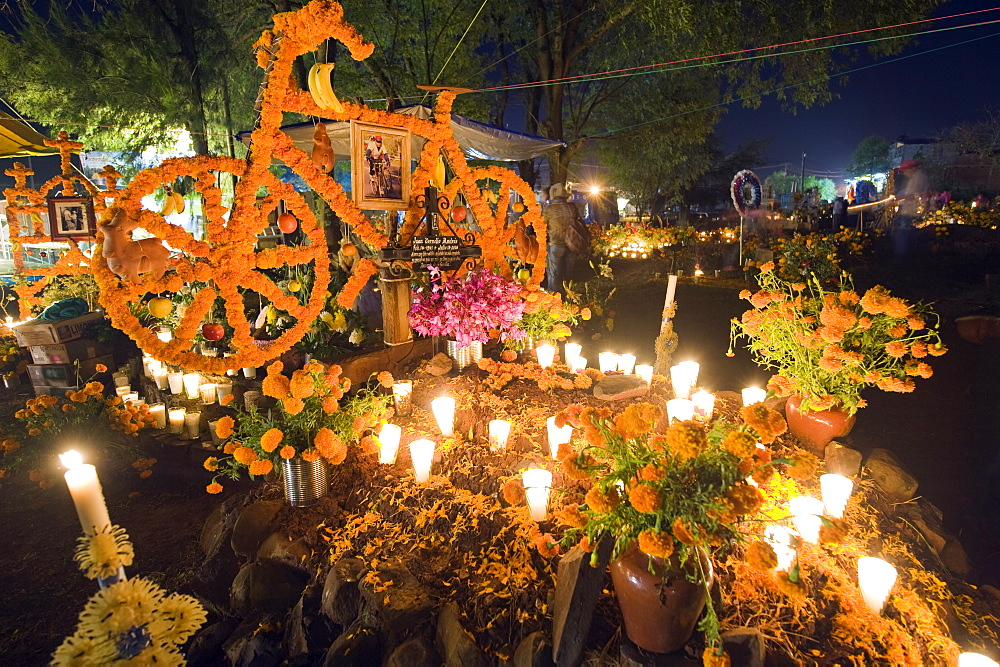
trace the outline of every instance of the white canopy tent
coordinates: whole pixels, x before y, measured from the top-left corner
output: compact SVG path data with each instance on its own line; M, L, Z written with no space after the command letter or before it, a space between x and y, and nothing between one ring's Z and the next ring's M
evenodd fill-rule
M469 119L456 114L451 115L451 127L455 137L467 158L503 161L519 161L541 156L563 144L559 141L507 130ZM339 160L349 156L351 136L350 123L346 121L324 121L333 149ZM306 122L283 127L282 131L288 135L297 147L311 153L315 123ZM434 113L432 109L422 105L411 105L395 112L417 116L422 119L430 119ZM412 136L411 155L417 158L425 140L421 137ZM237 134L239 141L249 143L250 131L244 131Z

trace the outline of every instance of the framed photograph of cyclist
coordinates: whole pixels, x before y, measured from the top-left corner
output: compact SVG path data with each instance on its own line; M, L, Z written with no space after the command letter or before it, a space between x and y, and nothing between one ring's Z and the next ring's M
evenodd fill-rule
M51 236L54 241L73 239L83 240L94 237L96 233L96 227L95 214L92 201L88 198L76 197L48 198L48 209L51 226Z
M366 210L401 210L407 207L410 194L410 132L405 129L354 121L351 126L351 139L352 193L353 199L360 208Z

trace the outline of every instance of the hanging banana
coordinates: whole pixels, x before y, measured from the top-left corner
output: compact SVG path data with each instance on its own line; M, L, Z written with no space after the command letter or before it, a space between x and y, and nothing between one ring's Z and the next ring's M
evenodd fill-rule
M164 217L177 211L177 201L174 196L175 194L170 186L164 186L165 196L165 202L160 212ZM181 199L181 211L183 211L183 199Z
M320 108L332 110L337 113L343 113L345 110L332 88L330 75L336 63L315 63L310 70L308 80L309 91L314 101Z

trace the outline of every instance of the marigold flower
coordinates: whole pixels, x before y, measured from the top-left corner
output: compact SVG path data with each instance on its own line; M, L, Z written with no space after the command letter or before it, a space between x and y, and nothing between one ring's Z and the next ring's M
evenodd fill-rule
M580 310L580 316L582 320L587 321L591 319L592 315L591 309L589 307L585 307Z
M271 428L261 436L260 444L263 450L269 453L273 452L281 442L283 438L283 432L276 428Z
M655 482L659 481L665 478L666 474L666 470L663 468L654 464L650 463L640 470L639 475L640 478L646 481Z
M526 500L526 494L521 480L517 477L513 477L504 484L501 489L503 498L509 505L516 506L522 505Z
M394 383L394 379L391 372L386 370L383 370L377 374L376 378L379 384L384 388L391 389Z
M289 382L289 391L293 397L300 400L312 396L315 390L314 389L312 378L307 372L300 369L293 372L291 380Z
M217 470L219 466L217 457L209 457L204 461L203 466L206 470L213 472Z
M740 459L744 459L753 456L757 449L756 445L757 441L753 436L743 431L735 430L729 432L721 442L721 446L736 457Z
M888 355L894 358L901 358L907 354L907 346L905 342L899 341L891 341L885 345L885 350Z
M862 309L867 313L871 315L876 315L884 313L889 301L891 298L888 291L883 286L876 286L866 291L859 302Z
M815 475L819 465L819 459L812 453L800 450L790 457L790 462L787 467L787 472L790 477L797 480L803 480L808 479Z
M620 499L620 495L617 487L611 487L607 491L603 491L596 485L589 490L585 496L585 501L587 505L592 511L603 514L611 512L619 505Z
M98 373L103 373L107 372L108 369L106 365L99 363L95 365L95 372Z
M747 484L739 484L732 487L729 491L727 495L728 500L732 503L733 511L738 515L744 515L749 514L759 509L763 501L763 497L757 487Z
M279 450L279 456L284 459L290 459L295 457L296 453L295 448L290 445L286 445Z
M297 415L301 413L305 406L304 401L296 397L292 396L281 399L282 404L282 408L288 415Z
M339 403L337 398L333 396L328 396L323 399L322 408L323 412L327 414L332 414L338 411L339 407Z
M785 398L792 395L795 390L795 384L793 380L782 375L773 375L769 380L767 384L767 389L779 397Z
M233 457L239 464L248 465L259 458L257 454L252 448L240 446L235 448L233 452Z
M262 382L262 393L266 396L278 399L283 399L291 394L290 380L284 376L279 374L272 374L269 372Z
M915 331L923 329L926 327L926 323L923 317L919 315L910 315L907 320L907 324L908 328Z
M220 405L227 406L231 404L235 400L235 395L231 393L224 395L220 401Z
M583 466L594 466L597 462L588 455L584 456L581 462L580 455L570 450L568 455L559 457L565 472L570 478L578 480L587 479L593 474Z
M759 309L765 308L771 301L769 294L763 291L759 291L750 297L750 301L753 306Z
M271 461L267 459L260 459L250 463L248 470L250 474L256 476L269 474L273 469L273 465Z
M556 556L560 553L559 545L550 534L545 534L539 533L532 538L532 543L536 550L544 557L551 558Z
M898 318L909 318L911 314L910 308L906 301L897 297L892 297L886 302L884 311L887 316Z
M673 536L667 532L657 532L647 529L639 533L638 538L638 546L641 551L653 557L667 559L671 557L675 548Z
M300 453L300 457L307 462L313 462L319 459L321 455L315 448L305 450Z
M890 328L888 333L892 336L896 338L901 338L907 335L909 330L905 323L902 322L897 324Z
M761 273L768 273L774 270L775 266L774 261L769 261L762 264L759 268Z
M30 428L27 433L31 436L37 436L41 434L41 430L37 428Z
M220 493L223 489L222 485L218 483L214 482L206 486L206 492L210 494L216 494Z
M567 506L559 510L554 513L556 518L565 525L572 528L582 528L586 526L587 522L587 517L579 510L579 505L574 503Z
M658 511L661 505L661 499L659 493L651 486L644 484L636 484L629 489L628 494L629 502L637 511L645 513L652 513Z
M224 444L222 452L229 455L233 454L236 449L241 445L237 442L230 441Z
M757 540L749 544L746 551L746 560L753 568L763 571L770 571L778 566L778 559L772 545L762 540Z
M709 646L703 650L702 657L702 667L731 667L731 660L729 655L723 649Z
M741 416L746 424L756 431L762 444L771 444L782 434L787 430L787 424L782 416L762 403L755 403L748 406L744 406L740 411Z
M677 517L672 524L671 530L675 538L682 543L690 546L695 544L697 531L688 526L682 517Z
M933 374L933 370L929 364L921 362L917 366L917 375L922 378L926 379L931 377Z
M693 421L681 422L676 420L668 428L665 434L665 442L668 450L683 460L694 458L705 449L708 443L706 432L703 426Z
M615 430L626 440L634 439L646 434L664 414L661 408L647 403L637 403L629 406L614 419Z
M232 435L235 424L234 420L230 415L225 415L218 420L215 425L217 437L221 440L226 440Z
M927 352L932 356L936 357L944 355L947 351L947 348L939 342L929 346Z

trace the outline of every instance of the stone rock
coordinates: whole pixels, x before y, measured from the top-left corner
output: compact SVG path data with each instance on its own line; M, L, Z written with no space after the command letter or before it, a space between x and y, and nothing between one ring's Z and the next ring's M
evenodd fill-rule
M876 448L871 451L864 465L872 479L891 503L904 503L913 498L918 487L918 481L907 471L902 466L889 450Z
M1000 317L988 316L966 316L955 319L955 324L959 335L963 340L977 345L989 340L1000 338Z
M980 590L985 593L991 598L994 605L1000 605L1000 589L988 584L980 586Z
M225 660L226 655L222 648L224 644L238 626L238 622L232 619L228 619L204 627L195 634L187 648L186 652L187 664L191 667L212 667L219 664Z
M443 663L432 642L423 636L416 636L405 641L393 650L386 660L383 667L440 667Z
M435 643L437 649L442 658L442 664L446 667L486 667L488 663L485 656L476 643L472 635L463 627L459 610L455 603L448 603L441 610L438 616Z
M438 377L445 375L451 371L453 366L453 360L444 353L438 353L428 361L423 370L433 376Z
M511 667L549 667L553 665L551 640L542 632L536 631L523 638L514 652Z
M608 401L614 401L632 398L648 394L649 388L645 381L635 375L608 375L593 387L593 395L597 398Z
M942 522L942 515L939 509L925 501L921 500L914 504L907 504L903 506L903 513L906 518L921 534L936 554L940 555L945 546L947 539Z
M258 559L276 561L300 569L304 569L306 560L312 555L312 550L303 539L291 540L285 533L272 533L263 543L257 553Z
M323 657L324 653L341 631L341 628L332 623L327 617L319 613L320 599L320 592L316 586L310 586L289 613L285 621L284 645L288 658L301 660L313 664Z
M230 606L235 614L245 617L254 611L267 613L284 614L300 597L308 579L307 575L300 571L278 563L264 561L259 563L247 563L240 570L232 584L230 599Z
M240 569L241 559L236 555L231 546L229 540L223 540L216 553L205 560L198 569L191 582L192 589L200 596L210 601L219 607L226 608L230 601L230 592L232 584Z
M553 609L553 662L561 667L567 667L579 664L590 627L597 599L604 587L606 576L606 569L612 546L611 540L605 538L597 547L598 562L596 568L590 565L592 555L577 547L571 548L559 562Z
M273 630L261 630L272 624L262 622L266 619L255 617L243 621L224 644L223 649L230 665L250 665L263 667L280 665L285 658L280 643L280 634Z
M241 494L229 497L213 510L203 525L199 540L201 548L205 556L209 558L215 555L222 546L229 538L239 512L237 510L245 504L248 496Z
M826 447L825 452L826 472L853 478L859 474L863 456L858 450L848 447L836 441L831 441Z
M433 616L434 602L428 593L419 582L401 562L383 564L379 568L370 582L367 576L359 582L359 589L364 605L363 613L371 613L377 620L374 626L381 634L385 644L390 649L396 647L405 639L419 632L422 627L426 627L432 622ZM392 582L383 590L383 585Z
M345 558L340 560L332 566L326 577L321 598L321 611L334 622L346 627L358 616L360 596L358 582L365 567L364 561L354 558Z
M758 629L739 627L725 632L721 636L724 647L731 660L731 664L743 667L764 667L764 663L766 654L764 637Z
M961 577L968 577L972 572L972 565L966 552L959 540L955 537L949 537L940 554L941 561L950 572L955 575Z
M231 542L233 550L239 555L249 557L256 553L263 541L271 534L270 525L274 519L284 506L284 502L277 500L258 501L241 509L235 521Z
M380 665L382 661L383 648L377 632L356 622L345 630L331 645L325 655L322 663L323 667L370 667L374 665Z

